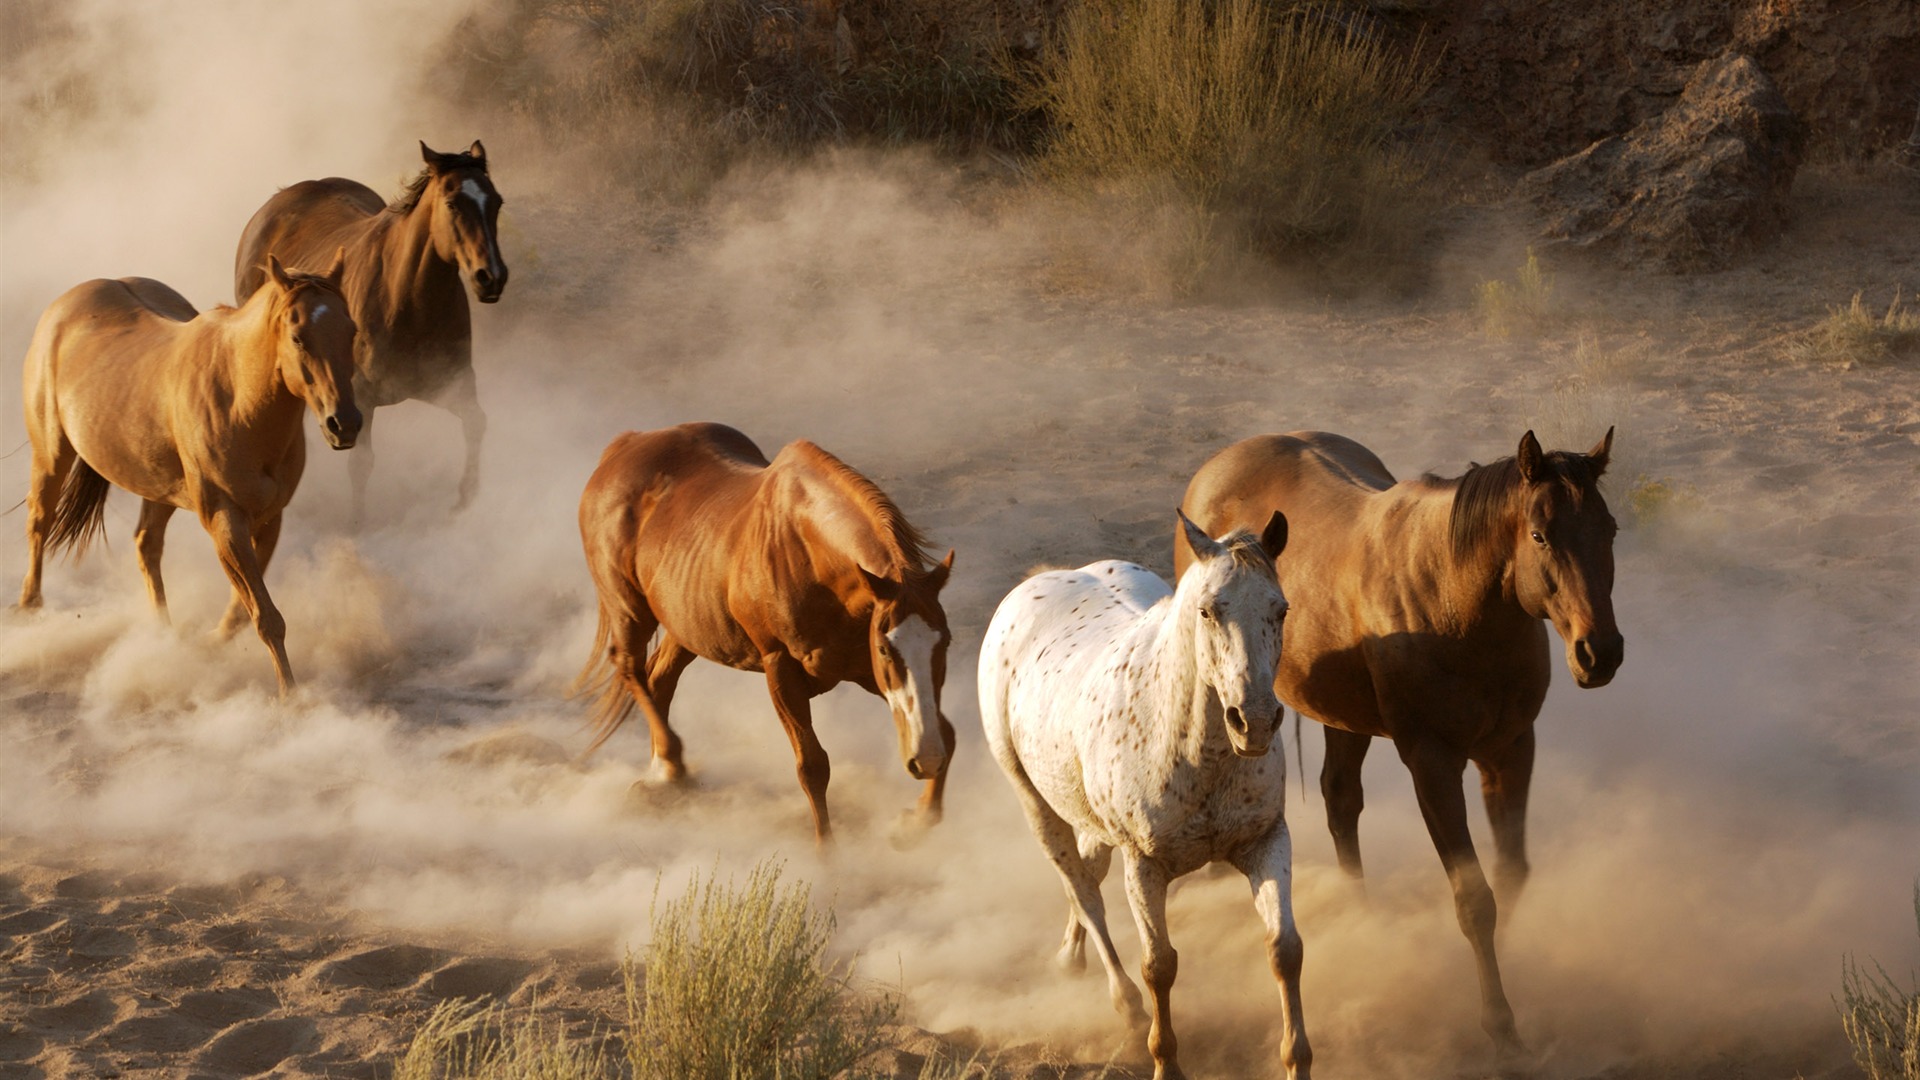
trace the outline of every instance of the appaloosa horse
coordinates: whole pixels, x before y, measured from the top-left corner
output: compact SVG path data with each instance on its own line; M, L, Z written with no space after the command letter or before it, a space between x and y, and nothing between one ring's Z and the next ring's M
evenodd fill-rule
M923 538L886 495L859 473L808 441L793 442L770 462L744 434L720 424L695 423L652 432L623 434L608 446L582 497L579 528L600 601L595 648L575 688L600 694L592 753L639 705L650 724L654 775L667 782L685 777L681 740L668 725L668 711L680 674L695 657L765 675L775 708L796 753L798 776L811 805L817 840L824 844L832 835L825 796L831 765L813 730L809 700L848 681L888 701L908 774L927 782L918 810L921 825L938 821L955 732L939 708L951 635L938 596L950 573L954 556L927 568ZM641 658L657 629L661 634L642 671Z
M1496 849L1495 880L1507 904L1515 900L1526 878L1525 813L1536 745L1533 726L1548 688L1551 660L1543 620L1551 621L1566 644L1566 661L1578 687L1604 686L1622 662L1623 646L1611 603L1615 523L1596 484L1608 464L1612 429L1588 453L1544 452L1531 430L1520 441L1516 456L1473 467L1456 480L1429 476L1398 483L1373 453L1347 437L1318 432L1255 436L1225 449L1204 465L1189 484L1183 509L1209 531L1242 527L1279 507L1293 522L1294 542L1276 562L1281 584L1297 597L1276 685L1281 700L1327 727L1321 786L1340 865L1358 880L1362 871L1357 832L1363 760L1373 736L1390 738L1413 779L1423 817L1451 881L1459 923L1475 952L1481 989L1483 1026L1510 1061L1524 1055L1495 955L1496 903L1472 844L1461 780L1467 761L1477 764ZM1176 563L1187 561L1176 540Z
M1220 859L1246 874L1266 930L1269 958L1283 998L1282 1058L1293 1080L1308 1078L1312 1057L1299 998L1303 949L1291 907L1291 842L1285 819L1285 753L1268 753L1282 712L1272 685L1288 605L1271 563L1287 542L1288 521L1276 512L1258 538L1239 530L1216 542L1182 516L1181 522L1196 567L1173 590L1146 568L1116 560L1037 575L1016 588L1000 605L984 638L978 671L980 707L987 740L1067 889L1070 919L1059 957L1070 968L1084 967L1084 935L1093 934L1115 1006L1137 1026L1144 1019L1140 994L1121 969L1107 928L1100 888L1115 848L1122 854L1128 898L1143 942L1142 975L1155 999L1147 1041L1159 1080L1181 1077L1169 1006L1178 959L1168 936L1165 904L1170 881Z
M176 507L195 511L211 536L234 593L217 632L228 638L249 615L271 654L283 696L295 685L284 648L285 622L266 592L263 576L278 541L282 515L306 463L302 408L313 411L330 446L351 448L362 423L351 385L355 327L340 289L343 267L338 258L325 276L290 272L268 256L268 284L238 309L219 307L201 315L173 289L150 279L93 280L58 297L40 319L24 365L24 398L32 452L28 518L29 561L19 606L40 607L43 557L68 545L80 552L101 529L110 484L143 497L135 544L152 603L164 620L167 610L160 568L166 524Z
M374 409L414 398L451 411L462 422L467 452L455 510L468 506L478 489L480 450L487 422L477 398L472 362L470 313L460 275L469 276L476 299L488 304L498 301L509 277L496 237L501 198L489 178L485 148L477 140L465 153L443 154L419 144L425 166L391 205L365 185L340 177L297 183L278 192L258 210L245 228L236 253L235 294L242 303L264 282L263 260L269 251L292 263L319 263L344 246L347 266L344 284L351 315L361 329L355 352L354 392L365 416L365 428L349 460L353 521L362 520L368 478L373 466L372 423Z

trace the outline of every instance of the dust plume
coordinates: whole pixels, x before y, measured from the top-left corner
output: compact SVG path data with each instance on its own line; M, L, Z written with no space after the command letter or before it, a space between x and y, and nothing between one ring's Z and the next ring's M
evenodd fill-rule
M1828 448L1874 388L1783 383L1706 428L1697 404L1724 389L1676 386L1670 337L1603 371L1567 351L1486 342L1457 326L1389 311L1181 306L1063 284L1059 241L1102 231L1041 198L976 198L961 168L908 152L845 153L737 171L702 214L661 210L541 162L537 142L503 118L445 113L417 93L424 58L458 15L431 4L335 3L291 17L258 5L206 2L187 26L137 4L87 4L34 60L103 79L99 110L6 179L0 344L21 356L41 306L86 276L154 275L204 306L226 297L239 228L277 184L346 174L387 192L418 163L412 143L488 138L513 280L501 304L475 311L476 373L491 423L477 505L452 517L459 424L419 402L384 410L367 530L348 531L344 457L315 448L269 578L302 692L278 702L257 641L207 642L228 588L196 523L176 517L165 564L176 628L150 619L130 548L133 503L109 502L110 549L49 567L44 613L0 613L0 829L34 844L207 881L280 872L396 930L617 951L644 942L650 898L711 867L736 872L774 853L836 904L842 943L873 977L902 984L919 1024L1050 1043L1083 1060L1137 1057L1096 978L1070 979L1050 967L1066 902L979 738L971 665L993 605L1033 565L1120 556L1170 571L1173 510L1192 471L1219 446L1249 433L1314 426L1360 437L1402 475L1505 455L1530 424L1553 446L1583 449L1618 422L1617 512L1646 472L1691 492L1661 521L1622 533L1616 598L1629 656L1613 686L1581 693L1561 674L1544 708L1532 816L1533 878L1500 943L1510 994L1548 1078L1751 1056L1776 1068L1817 1070L1843 1059L1828 998L1848 950L1902 970L1915 955L1908 895L1920 858L1920 761L1911 676L1919 659L1905 461ZM697 784L684 794L632 794L648 756L637 724L582 765L584 709L562 695L591 644L593 605L574 520L579 490L613 434L699 418L733 423L769 449L808 436L873 477L958 563L945 599L957 636L944 708L962 730L944 822L922 846L894 851L889 827L914 796L879 701L845 687L815 703L840 843L820 855L761 678L700 663L687 672L673 711ZM1383 745L1367 769L1367 901L1335 871L1317 792L1291 799L1308 1024L1324 1067L1349 1076L1432 1077L1486 1067L1469 957L1402 769ZM1175 889L1176 1018L1196 1076L1266 1075L1277 1060L1277 1004L1243 881L1200 873ZM17 581L25 561L18 514L5 521L0 578ZM20 444L18 383L0 381L0 444ZM1117 888L1109 912L1129 966L1138 958ZM25 490L26 457L5 458L9 504ZM1111 260L1145 258L1115 239Z

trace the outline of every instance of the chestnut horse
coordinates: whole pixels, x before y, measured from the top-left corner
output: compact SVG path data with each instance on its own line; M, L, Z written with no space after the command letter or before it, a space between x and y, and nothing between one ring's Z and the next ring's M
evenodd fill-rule
M928 569L923 539L888 497L863 476L811 442L794 441L770 462L744 434L721 424L699 423L619 436L607 447L582 496L580 525L586 557L599 597L599 620L594 651L576 683L577 692L600 692L591 753L639 706L650 725L654 776L669 783L685 778L681 739L668 725L668 712L679 677L696 656L740 670L764 672L774 706L796 753L799 779L811 805L817 840L825 844L831 833L825 794L831 766L813 728L809 700L849 681L889 702L908 774L927 781L917 814L920 825L937 823L955 739L953 727L939 709L951 634L938 596L950 573L954 555ZM642 670L641 655L657 630L661 634Z
M248 616L271 653L283 696L295 685L284 648L285 622L265 590L263 576L278 541L282 514L305 468L302 405L316 415L330 446L349 449L363 424L350 386L355 328L341 290L342 260L322 276L288 271L269 255L266 286L239 308L218 307L201 315L175 290L150 279L93 280L75 287L51 304L39 322L24 365L24 398L32 451L28 522L29 562L19 606L40 607L43 555L70 546L80 553L101 529L110 484L144 499L135 536L140 565L155 610L167 618L160 564L167 522L177 507L194 511L210 534L234 592L216 633L229 638Z
M1412 776L1425 822L1449 876L1460 926L1474 949L1481 989L1483 1026L1509 1060L1524 1055L1495 957L1496 898L1483 873L1470 835L1461 778L1468 760L1477 765L1497 855L1494 876L1503 903L1513 903L1526 879L1525 814L1536 745L1533 726L1548 688L1551 660L1543 619L1552 623L1566 644L1566 662L1579 687L1603 687L1622 663L1623 645L1612 607L1614 521L1596 484L1609 460L1613 430L1588 452L1544 452L1531 430L1521 439L1516 456L1473 467L1456 480L1426 476L1399 484L1375 455L1351 439L1318 431L1258 436L1235 443L1203 465L1189 485L1182 509L1210 533L1256 526L1277 507L1290 518L1293 541L1275 564L1284 588L1295 600L1275 689L1285 703L1327 726L1321 786L1340 865L1358 880L1362 872L1357 830L1363 760L1373 737L1389 737ZM1176 564L1183 571L1189 557L1176 539Z
M347 264L344 290L360 333L355 352L354 391L366 425L349 461L353 522L362 520L368 478L373 466L372 423L374 409L414 398L436 404L461 419L467 453L455 509L464 509L478 491L480 449L487 422L477 398L471 353L471 318L460 275L469 275L475 297L484 304L499 300L509 274L499 249L496 225L502 201L489 178L484 147L476 140L466 153L442 154L420 144L425 167L390 206L366 185L340 177L297 183L278 192L255 213L242 234L235 262L235 295L243 303L265 282L261 266L268 251L294 263L319 263L344 246Z

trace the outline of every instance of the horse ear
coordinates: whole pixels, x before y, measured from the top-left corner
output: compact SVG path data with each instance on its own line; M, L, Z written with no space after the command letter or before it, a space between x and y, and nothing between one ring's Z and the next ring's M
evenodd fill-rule
M1521 439L1516 456L1516 460L1523 479L1530 484L1536 482L1544 476L1544 453L1533 431L1529 429Z
M484 167L486 163L486 151L481 141L476 139L471 145L467 151L467 155Z
M344 244L337 249L336 256L331 266L323 276L337 290L343 282L346 261Z
M858 566L859 573L875 597L883 601L892 601L898 598L900 591L900 584L870 572L863 566Z
M1183 510L1175 509L1189 547L1197 559L1205 560L1217 556L1224 550L1223 546L1210 537L1187 517Z
M951 548L948 555L926 575L926 581L933 592L938 593L948 581L954 561L955 551Z
M266 265L269 276L281 290L291 289L292 282L283 265L275 254L268 253Z
M1275 510L1259 537L1262 548L1270 558L1277 558L1284 550L1288 540L1288 522L1283 513Z
M419 140L419 145L423 162L431 167L436 164L440 155L429 147L423 140Z
M1615 430L1611 425L1602 440L1589 451L1588 456L1593 474L1596 479L1603 474L1609 462L1610 452Z

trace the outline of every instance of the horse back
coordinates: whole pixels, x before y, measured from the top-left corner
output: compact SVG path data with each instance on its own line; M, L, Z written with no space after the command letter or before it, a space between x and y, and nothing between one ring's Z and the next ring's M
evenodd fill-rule
M340 246L348 247L350 262L355 256L359 230L385 208L385 202L368 186L342 177L299 182L276 193L254 214L243 231L235 256L235 303L243 304L266 281L265 260L270 253L290 268L314 272L326 270Z

